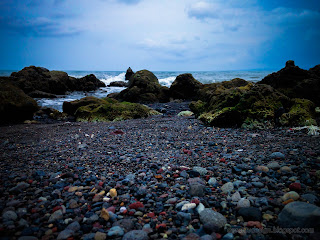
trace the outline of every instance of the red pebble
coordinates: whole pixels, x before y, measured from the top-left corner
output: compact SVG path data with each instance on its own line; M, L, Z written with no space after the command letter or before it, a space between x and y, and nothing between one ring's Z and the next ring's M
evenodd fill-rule
M64 191L68 191L70 187L69 186L65 186L67 187L64 187Z
M260 229L262 229L263 228L261 223L258 221L248 221L247 226L250 227L256 227Z
M105 183L103 182L99 182L99 184L97 185L101 186Z
M93 224L93 227L96 228L102 228L103 226L98 222L97 222Z
M62 207L61 206L57 206L52 209L52 213L53 213L58 210L62 209Z
M131 211L128 213L130 216L133 216L135 212Z
M163 172L164 171L161 167L157 172L158 174Z
M157 230L165 230L167 228L166 224L162 223L164 224L158 224L156 227Z
M201 201L197 198L193 198L195 199L192 199L191 203L195 203L197 206L200 202Z
M221 239L222 237L222 235L218 233L216 233L216 239Z
M301 184L296 182L295 183L291 183L289 186L289 189L292 191L300 191L301 189Z
M32 181L31 179L27 181L29 184L32 184L33 180Z
M151 212L146 215L151 218L155 218L155 213L153 212Z
M224 162L225 164L226 161L223 157L222 159L221 157L220 162Z
M51 229L54 234L55 231L56 233L58 229L57 228L57 227L55 227Z
M174 178L178 178L179 176L179 174L174 174L173 176Z
M165 212L161 212L158 214L164 216L168 213Z
M142 208L144 207L143 203L139 202L136 202L129 205L130 210L131 209L135 209Z
M114 206L112 206L108 208L105 210L115 213L116 209Z

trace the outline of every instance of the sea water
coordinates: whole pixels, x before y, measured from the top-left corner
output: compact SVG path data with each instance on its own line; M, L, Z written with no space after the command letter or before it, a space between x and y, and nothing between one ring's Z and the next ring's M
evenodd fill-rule
M226 81L236 78L241 78L253 82L257 82L263 79L264 77L273 72L274 71L263 71L251 70L249 71L202 71L188 72L192 74L194 78L201 82L205 84ZM104 87L95 91L89 92L72 92L65 95L58 96L58 98L52 99L41 98L36 100L40 106L50 107L58 110L62 112L62 106L64 101L71 101L76 100L82 98L86 96L94 96L100 98L105 97L111 93L120 92L126 88L120 87ZM66 71L68 75L73 77L80 78L90 74L94 74L94 75L108 86L111 82L116 81L125 81L125 72L121 71ZM158 79L161 85L169 87L179 74L186 73L186 72L160 71L155 71L153 72ZM13 71L5 70L7 71L0 71L0 76L9 76Z

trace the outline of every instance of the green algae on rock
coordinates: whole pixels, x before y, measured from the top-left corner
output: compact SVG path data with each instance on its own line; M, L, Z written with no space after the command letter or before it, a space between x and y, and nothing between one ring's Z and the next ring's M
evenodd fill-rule
M101 99L93 97L85 97L85 98L71 102L65 102L64 105L71 106L73 107L70 109L78 108L74 111L74 115L77 121L86 122L99 122L118 121L130 119L145 118L152 115L158 115L159 113L148 107L140 104L127 102L119 102L116 100L111 98L107 98Z

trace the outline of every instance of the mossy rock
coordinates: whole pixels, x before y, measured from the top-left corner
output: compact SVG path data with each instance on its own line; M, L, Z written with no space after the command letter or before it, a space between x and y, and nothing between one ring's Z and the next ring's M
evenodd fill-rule
M273 122L269 120L253 119L252 119L248 117L243 123L241 126L241 128L250 129L261 129L259 130L265 129L269 129L274 127L274 123Z
M94 103L79 107L76 111L74 115L75 115L77 121L86 122L101 122L118 121L130 119L145 118L153 115L157 115L157 112L144 105L136 103L124 102L119 102L113 99L105 98L99 103Z
M125 101L141 103L167 102L169 101L169 89L166 87L160 85L158 80L156 76L151 72L147 70L141 70L132 75L129 81L128 88L124 90L117 94L109 95L120 101Z
M190 110L194 113L197 118L199 116L206 111L207 107L207 103L200 100L196 101L194 101L189 104L189 106Z
M305 99L302 99L296 98L292 100L293 104L289 111L289 112L283 114L280 118L280 123L285 126L298 126L313 125L317 125L315 118L316 117L315 106L313 102L309 100Z
M0 123L13 123L22 122L28 119L33 119L33 115L39 108L35 100L30 97L24 93L21 89L11 84L8 78L0 78Z
M82 106L86 106L92 104L96 104L100 105L105 103L106 100L90 96L77 100L69 102L65 101L64 103L63 101L63 112L73 116L78 108ZM116 101L115 99L114 101Z
M226 107L219 111L213 112L207 112L200 115L199 118L202 121L206 124L210 126L221 127L240 127L242 120L241 114L233 107Z
M198 81L189 73L185 73L180 75L176 77L175 81L171 84L170 89L170 96L174 99L196 99L196 96L198 91L201 87L203 84Z

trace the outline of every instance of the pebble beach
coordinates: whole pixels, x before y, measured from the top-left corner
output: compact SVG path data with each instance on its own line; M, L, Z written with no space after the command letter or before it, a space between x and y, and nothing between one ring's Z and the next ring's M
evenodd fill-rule
M25 124L0 127L0 217L0 231L1 239L35 240L40 239L222 239L320 239L318 226L311 227L315 218L312 214L319 213L320 184L319 186L320 140L319 136L309 136L306 132L283 128L268 130L251 130L207 127L193 117L176 116L178 112L187 106L182 104L164 105L165 115L117 122L94 123L60 122L49 124ZM293 214L303 207L307 207L303 214ZM297 231L297 226L307 227L304 232ZM291 232L285 231L283 227L289 227Z

